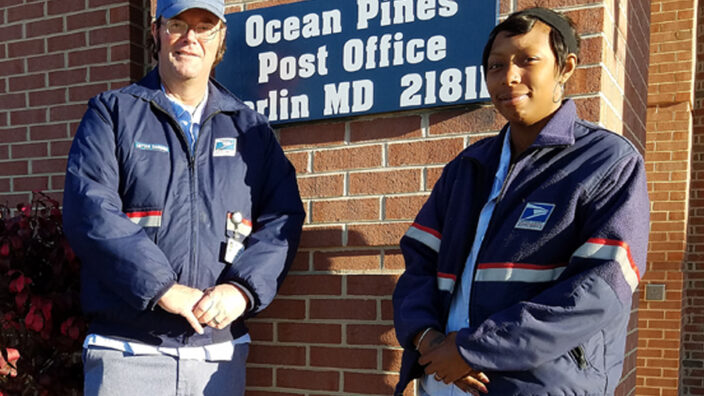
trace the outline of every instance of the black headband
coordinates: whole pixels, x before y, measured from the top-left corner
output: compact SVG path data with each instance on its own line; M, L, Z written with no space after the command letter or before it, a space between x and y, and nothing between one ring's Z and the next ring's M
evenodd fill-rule
M543 8L531 8L521 12L521 14L534 17L534 18L538 19L556 30L561 34L569 52L578 55L578 47L576 38L572 28L567 20L551 10Z

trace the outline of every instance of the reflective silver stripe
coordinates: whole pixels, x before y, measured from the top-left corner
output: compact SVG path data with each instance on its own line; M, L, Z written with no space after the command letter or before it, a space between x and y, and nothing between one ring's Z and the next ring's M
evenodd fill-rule
M607 240L600 240L592 239L587 242L577 249L573 255L575 257L591 259L612 260L617 262L626 281L630 287L632 292L636 289L639 283L639 277L634 268L634 264L631 260L627 245L617 242L611 244L602 242L610 242Z
M143 227L160 227L161 225L162 215L147 215L149 216L135 217L130 217L128 216L130 220L134 223Z
M455 284L455 279L448 277L438 275L437 280L437 286L439 290L444 291L451 293L453 292Z
M437 237L431 233L418 228L413 225L407 230L405 235L420 242L430 248L438 253L440 246L441 239Z
M480 281L525 282L535 283L542 282L548 282L556 280L561 274L564 271L565 267L538 269L531 269L512 267L507 267L503 268L489 268L477 270L475 280Z

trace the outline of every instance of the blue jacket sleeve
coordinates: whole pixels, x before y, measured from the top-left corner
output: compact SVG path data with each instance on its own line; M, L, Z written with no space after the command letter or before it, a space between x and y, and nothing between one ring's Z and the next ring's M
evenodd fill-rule
M272 302L294 258L299 242L305 214L297 185L295 169L285 156L273 133L268 126L260 125L267 130L259 134L263 139L262 143L265 148L263 156L261 178L264 180L253 198L253 232L249 237L246 249L228 271L226 279L246 288L251 301L249 315L260 312Z
M632 294L645 270L649 221L649 205L643 160L635 154L615 164L595 188L586 193L582 205L585 219L581 231L581 245L574 251L562 276L556 283L529 301L524 301L493 315L477 326L460 330L457 339L458 350L471 367L484 371L522 371L534 368L565 354L574 347L586 341L617 318L625 319L630 312Z
M429 198L421 209L412 225L400 241L400 247L404 257L406 269L397 282L393 295L394 323L397 338L401 346L408 350L415 350L413 340L418 333L430 327L443 332L445 325L440 307L445 306L442 298L449 298L449 294L444 297L438 287L438 252L442 237L441 233L444 216L443 202L440 198L447 195L444 191L448 171L452 163L445 168L441 177L436 183Z
M88 271L92 278L136 309L142 310L153 307L164 292L176 282L176 276L164 254L145 233L141 227L131 222L122 211L122 202L118 193L119 179L119 169L116 154L116 132L108 107L98 97L91 100L73 141L68 160L63 201L63 220L66 236L82 262L82 271Z

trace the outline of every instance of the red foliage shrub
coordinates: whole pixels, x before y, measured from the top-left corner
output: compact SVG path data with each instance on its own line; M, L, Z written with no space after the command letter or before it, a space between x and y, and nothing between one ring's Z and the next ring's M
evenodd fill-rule
M15 216L7 206L0 205L0 395L78 395L82 393L81 343L85 335L85 323L81 316L79 302L79 263L64 237L58 202L41 193L36 193L32 206L18 206Z

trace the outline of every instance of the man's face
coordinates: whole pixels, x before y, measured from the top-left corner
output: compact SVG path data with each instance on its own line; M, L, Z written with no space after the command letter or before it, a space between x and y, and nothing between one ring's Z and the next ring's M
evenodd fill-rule
M498 111L512 124L530 126L546 118L559 108L561 96L559 84L569 77L558 72L556 58L551 48L549 35L551 28L541 22L536 22L534 26L528 33L512 36L503 31L496 36L487 63L487 86L493 102Z
M218 52L223 42L225 35L225 29L218 31L212 39L197 37L196 26L206 24L213 25L215 30L223 27L219 18L206 10L198 9L189 9L171 19L184 22L190 27L184 34L168 33L167 27L168 20L162 19L161 25L157 31L156 24L152 24L152 33L155 40L160 40L159 59L160 74L166 85L171 81L179 81L183 82L195 79L208 79Z

